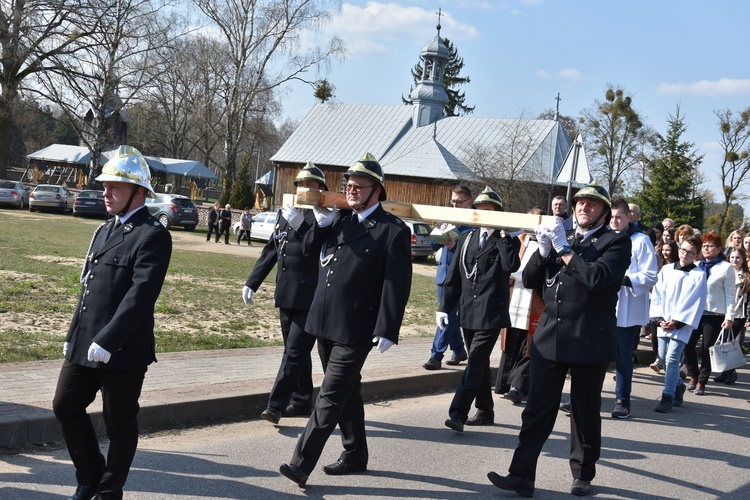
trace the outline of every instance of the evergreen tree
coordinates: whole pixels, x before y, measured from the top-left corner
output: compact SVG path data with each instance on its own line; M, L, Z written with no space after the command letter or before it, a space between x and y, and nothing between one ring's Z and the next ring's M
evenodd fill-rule
M687 127L678 107L675 115L669 115L667 137L657 135L654 157L647 163L648 178L644 182L643 191L635 198L642 211L644 224L652 225L666 217L672 218L678 224L688 224L696 228L703 228L704 201L698 194L697 175L698 167L702 161L702 156L697 156L693 143L680 140Z
M237 209L242 209L246 206L252 208L254 205L254 195L252 182L249 176L249 156L245 153L242 158L235 181L232 185L231 195L229 202L231 206Z
M459 86L470 83L470 77L463 77L459 75L464 66L463 58L459 56L456 48L448 38L443 38L443 42L448 49L449 53L449 58L445 70L443 79L449 100L444 109L446 116L458 116L461 114L469 114L474 112L475 106L468 107L465 103L465 93L457 89ZM420 81L423 70L424 69L420 61L411 71L415 86ZM413 104L413 101L402 96L402 103L409 105ZM410 87L410 95L414 87Z

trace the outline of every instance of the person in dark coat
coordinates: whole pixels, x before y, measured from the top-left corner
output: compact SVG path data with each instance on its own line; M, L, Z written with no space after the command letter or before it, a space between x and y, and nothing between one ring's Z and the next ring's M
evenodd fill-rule
M609 364L616 359L616 307L618 292L631 259L631 242L627 234L609 230L611 200L606 190L595 182L576 192L574 213L578 224L575 231L565 231L558 217L554 225L541 227L536 230L539 249L531 258L523 271L523 285L528 288L543 287L545 307L534 335L530 351L530 393L523 413L518 445L514 453L507 477L490 471L487 476L493 484L502 489L513 490L522 496L533 496L538 457L554 426L567 373L571 375L571 429L570 468L574 479L571 488L571 494L582 496L590 494L601 447L601 391Z
M318 255L304 255L302 245L304 235L315 226L315 217L311 209L298 209L286 204L279 212L273 235L265 246L243 288L243 299L246 305L252 305L252 298L275 265L277 271L274 297L275 305L279 310L284 349L277 377L270 394L267 408L261 413L261 418L277 425L282 416L310 415L312 407L313 389L311 351L315 343L315 337L305 332L304 327L316 288L318 277ZM310 161L295 178L295 186L323 190L327 190L323 172Z
M224 209L220 211L219 217L220 221L220 230L217 234L217 243L220 239L222 234L224 234L224 243L229 245L229 235L231 230L232 218L231 205L227 204Z
M344 450L336 462L322 468L327 475L339 475L366 470L369 458L365 429L364 406L361 391L361 368L374 345L382 354L397 341L411 287L411 231L399 218L385 211L380 203L386 199L382 167L368 152L362 159L352 165L345 174L347 203L354 213L347 212L340 216L338 210L314 208L316 227L304 236L306 252L319 256L318 286L304 329L317 337L325 374L311 417L299 438L290 462L280 465L280 473L303 488L336 424L340 429Z
M208 218L208 230L206 238L206 241L209 242L211 238L211 234L215 232L215 242L218 243L220 230L219 231L220 215L221 211L220 204L217 200L214 205L214 207L209 211Z
M449 409L449 417L445 422L445 426L462 433L465 425L492 425L494 421L490 357L501 330L510 325L509 308L509 275L520 267L519 249L521 241L498 229L481 227L464 234L459 239L455 257L452 262L444 285L443 299L436 314L437 327L444 328L449 325L449 312L459 303L458 319L466 340L469 355L466 367ZM488 187L472 202L477 210L503 210L503 202L499 195ZM475 416L467 417L473 401L477 409Z
M81 276L82 289L63 347L64 359L53 402L53 411L62 428L62 433L75 468L78 487L71 499L120 499L137 446L139 398L148 365L155 361L154 310L170 261L172 246L170 234L144 207L146 195L152 191L148 164L138 151L128 146L121 146L116 155L106 163L96 180L103 182L105 203L109 214L116 217L98 227L92 239ZM103 414L109 445L106 460L100 451L97 435L86 409L94 401L97 391L101 391Z

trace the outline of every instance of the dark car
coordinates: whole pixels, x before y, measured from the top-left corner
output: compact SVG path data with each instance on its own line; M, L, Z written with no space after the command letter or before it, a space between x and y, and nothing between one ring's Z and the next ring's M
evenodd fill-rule
M28 206L29 194L29 190L20 182L8 180L0 180L0 205L10 205L19 209Z
M146 205L150 213L159 220L162 225L168 229L174 226L179 226L184 228L189 231L194 231L198 223L199 217L198 211L193 202L190 198L181 195L167 194L157 194L157 198L147 198Z
M99 190L82 190L77 196L73 206L73 216L90 215L107 218L109 215L106 208L103 191Z

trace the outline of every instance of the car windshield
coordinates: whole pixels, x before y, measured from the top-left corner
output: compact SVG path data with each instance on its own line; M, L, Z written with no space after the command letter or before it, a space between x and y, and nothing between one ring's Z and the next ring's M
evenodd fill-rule
M430 231L430 229L429 225L423 224L415 224L413 225L414 233L417 235L429 235Z
M77 196L80 198L102 198L103 194L96 191L83 191Z

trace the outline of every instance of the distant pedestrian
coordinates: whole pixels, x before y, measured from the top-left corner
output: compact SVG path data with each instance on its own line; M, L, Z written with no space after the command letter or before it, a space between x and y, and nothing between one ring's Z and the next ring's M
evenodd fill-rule
M217 235L217 243L220 239L222 234L224 234L224 243L228 245L229 243L229 235L231 228L232 216L231 207L228 203L220 213L220 231Z
M246 206L244 208L240 218L240 230L238 234L237 244L240 245L243 236L247 238L248 246L252 246L251 243L252 214L250 212L250 208Z
M209 242L213 233L215 232L215 240L218 244L219 238L219 232L220 215L221 211L220 207L220 203L218 201L214 203L214 207L209 211L207 223L208 225L208 233L207 231L206 241Z

